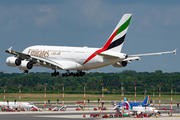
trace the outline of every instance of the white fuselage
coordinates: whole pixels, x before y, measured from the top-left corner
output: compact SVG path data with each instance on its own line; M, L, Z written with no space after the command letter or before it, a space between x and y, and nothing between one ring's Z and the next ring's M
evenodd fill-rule
M8 107L9 107L13 109L18 108L26 108L24 109L30 108L34 108L38 109L37 106L34 105L34 104L27 102L0 102L0 106L5 107L3 106Z
M89 61L85 63L85 62L93 53L99 49L99 48L78 47L72 47L54 46L33 46L26 48L23 52L23 53L28 54L32 56L40 57L48 59L54 61L59 64L61 65L62 64L65 70L87 70L99 68L105 66L110 65L119 61L120 60L119 58L113 59L110 57L108 58L107 56L106 58L98 55L96 55L89 60ZM35 66L42 66L39 64L35 64ZM47 67L49 66L44 66Z
M134 108L130 111L134 111L139 113L143 112L141 113L146 113L150 114L153 113L154 110L154 113L158 113L158 110L156 108L152 107L132 107Z

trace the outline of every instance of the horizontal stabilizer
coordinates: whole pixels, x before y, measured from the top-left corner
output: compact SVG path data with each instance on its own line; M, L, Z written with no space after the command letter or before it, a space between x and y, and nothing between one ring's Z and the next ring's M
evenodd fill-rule
M110 51L105 51L100 53L96 53L94 54L106 57L110 57L115 58L125 59L127 57L126 54L116 52Z

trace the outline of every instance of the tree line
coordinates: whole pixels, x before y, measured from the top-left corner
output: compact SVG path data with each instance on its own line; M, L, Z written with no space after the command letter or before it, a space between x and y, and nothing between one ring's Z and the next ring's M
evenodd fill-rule
M134 94L135 88L134 89L135 82L137 87L136 88L137 94L143 94L145 89L146 91L147 89L147 94L153 93L152 92L154 88L157 93L159 90L158 86L161 84L161 88L162 94L170 94L171 90L171 86L173 86L173 94L180 94L180 73L178 72L168 73L164 73L160 70L156 70L155 72L137 72L133 70L124 70L124 71L117 73L97 73L99 72L91 73L87 73L85 76L81 77L60 77L62 76L51 77L50 73L39 72L35 73L23 74L25 73L0 73L0 93L4 93L4 88L2 87L6 86L6 93L18 93L19 91L18 86L21 85L21 92L24 93L44 93L44 89L45 83L47 83L46 87L47 91L47 93L62 93L62 84L64 84L65 88L65 93L68 94L73 94L71 93L79 94L84 92L84 83L86 83L86 93L93 94L101 94L102 88L102 82L104 85L105 90L106 88L105 94L121 94L121 85L123 82L124 92L127 94Z

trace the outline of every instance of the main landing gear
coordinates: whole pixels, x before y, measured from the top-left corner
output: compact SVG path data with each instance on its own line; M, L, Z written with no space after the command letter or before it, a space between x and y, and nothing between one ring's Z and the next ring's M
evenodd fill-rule
M64 72L62 75L62 77L74 76L72 77L75 77L84 76L85 74L86 73L81 71L83 70L77 70L77 72L76 73L70 72L68 69L65 74ZM59 72L55 72L57 71L55 69L54 73L51 73L51 76L55 76L59 75Z
M51 73L51 76L55 76L59 75L59 72L55 72L57 71L55 69L54 73Z
M79 70L75 73L71 72L70 73L68 69L67 72L62 74L62 77L66 77L71 76L75 77L84 76L85 74L86 73L81 71L83 70Z

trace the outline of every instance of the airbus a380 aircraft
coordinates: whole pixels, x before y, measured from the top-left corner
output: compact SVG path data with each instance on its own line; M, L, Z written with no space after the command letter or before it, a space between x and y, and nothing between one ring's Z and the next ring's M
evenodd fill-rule
M172 51L155 53L145 54L132 55L128 55L124 53L121 53L121 51L125 38L129 25L132 15L133 14L124 14L114 30L105 44L102 48L98 48L78 47L74 47L52 46L45 46L39 45L33 46L26 48L23 52L19 52L12 50L12 47L5 51L6 52L14 55L15 56L8 57L6 60L6 64L9 66L14 67L18 66L19 69L24 71L26 73L35 66L39 66L49 68L54 70L54 73L50 74L53 76L59 75L59 72L56 72L56 70L66 70L67 72L62 74L62 76L71 76L69 75L78 76L82 76L86 73L81 71L84 70L89 70L104 67L109 65L113 65L115 67L124 67L133 60L140 60L140 57L143 56L157 55L169 53L175 53L176 55L176 50ZM77 72L75 73L70 72L69 70L77 70Z

